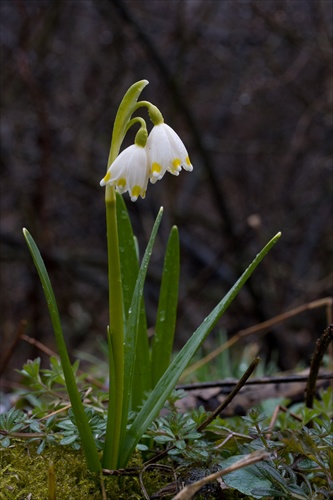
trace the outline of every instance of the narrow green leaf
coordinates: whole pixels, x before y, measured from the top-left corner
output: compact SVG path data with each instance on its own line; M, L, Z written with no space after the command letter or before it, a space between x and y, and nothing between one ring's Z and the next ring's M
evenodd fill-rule
M117 193L117 216L120 258L124 304L125 321L127 320L139 271L139 263L137 253L136 243L126 205L122 196ZM144 301L142 297L140 310L140 314L137 344L141 346L137 351L136 356L131 399L131 409L134 410L140 405L143 399L144 393L151 389L151 372L150 357ZM126 331L125 333L125 341L127 344Z
M180 265L179 260L179 239L178 230L175 225L171 230L168 242L165 256L159 300L155 333L153 340L151 357L152 363L152 371L153 387L155 386L169 365L171 357L176 323L177 308L178 300L179 272Z
M169 367L152 392L129 429L122 447L119 466L124 467L127 463L136 445L144 433L163 406L169 395L175 386L181 374L188 364L198 348L237 295L245 283L265 256L277 242L281 235L279 232L261 251L226 295L214 309L205 319L174 359Z
M27 229L23 228L23 233L40 278L49 311L59 353L66 383L67 390L69 395L80 436L87 463L88 469L93 472L98 472L101 468L101 466L96 446L81 399L76 383L66 346L63 334L60 318L56 301L51 283L44 263L38 248L34 240Z
M119 418L116 410L117 409L117 391L116 384L114 355L109 326L107 329L107 336L109 360L109 378L110 382L109 393L109 399L107 411L107 422L104 447L103 449L102 464L102 468L116 468L118 454L114 455L113 448L117 438L119 443L119 437L117 433L118 428L120 435L121 423L117 427L117 418Z
M124 306L125 320L127 319L128 313L131 303L139 269L139 265L134 236L131 223L123 196L116 192L116 199L117 221L119 244L119 251L121 271Z
M146 250L142 262L137 279L131 305L129 311L126 326L125 358L124 371L125 375L124 384L124 393L127 397L124 398L123 409L123 429L122 436L124 435L126 428L126 418L128 414L129 404L129 400L128 395L132 393L134 369L137 350L140 351L140 346L137 347L139 325L140 311L142 300L144 283L150 258L157 233L163 213L163 208L161 207L154 224ZM120 443L124 443L122 439Z

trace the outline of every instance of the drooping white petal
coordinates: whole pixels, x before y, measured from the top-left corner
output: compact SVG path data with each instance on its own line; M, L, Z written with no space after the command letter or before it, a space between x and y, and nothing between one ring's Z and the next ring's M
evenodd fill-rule
M172 128L167 125L166 125L168 133L168 136L170 141L173 146L174 151L178 154L178 158L180 159L181 163L181 167L188 171L192 171L193 167L190 161L188 153L182 141L178 135Z
M130 165L128 162L128 171L127 180L128 190L132 201L136 201L140 195L144 199L148 183L149 173L149 168L146 150L147 149L137 146L137 150L134 158L134 154Z
M193 170L187 151L182 141L173 129L164 123L162 123L153 127L153 128L148 137L147 144L147 152L150 165L150 181L154 183L162 178L167 170L172 174L177 176L183 167L185 169L190 171Z
M147 187L149 175L149 167L146 149L140 146L133 144L124 150L115 160L110 166L106 175L101 181L99 185L103 186L107 184L114 186L119 193L129 192L132 201L136 201L140 195L144 199Z

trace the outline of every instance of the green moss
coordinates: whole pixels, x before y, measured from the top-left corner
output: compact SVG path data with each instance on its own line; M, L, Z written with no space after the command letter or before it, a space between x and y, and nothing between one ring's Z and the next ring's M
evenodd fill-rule
M87 470L85 460L81 451L76 451L66 447L57 446L44 450L43 455L37 455L36 446L20 442L11 447L1 450L0 493L1 500L49 500L49 488L48 484L49 466L53 464L55 476L56 490L56 498L70 500L98 500L103 498L100 479L99 475L93 474ZM137 500L144 498L138 476L104 476L104 482L106 495L109 500ZM155 492L165 484L165 479L154 472L144 474L145 487L150 491ZM136 456L128 466L135 467L142 466L141 456Z

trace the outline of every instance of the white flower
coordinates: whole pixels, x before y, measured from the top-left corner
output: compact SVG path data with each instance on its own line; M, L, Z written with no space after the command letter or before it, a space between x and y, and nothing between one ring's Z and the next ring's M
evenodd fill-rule
M150 181L154 183L162 178L167 170L174 175L178 175L182 168L189 171L193 170L187 151L182 141L173 129L163 122L154 126L149 135L146 145L150 168Z
M136 201L140 195L144 199L149 179L154 184L157 180L161 180L167 170L172 174L178 176L182 168L189 171L193 170L187 151L182 141L172 128L164 123L160 123L155 125L149 135L145 147L144 145L146 138L137 142L123 151L114 161L109 167L106 175L100 182L101 187L109 184L114 187L121 194L128 191L132 201Z
M149 176L149 167L146 148L133 144L120 153L119 155L110 166L104 178L100 181L100 185L103 186L107 184L114 186L119 193L129 192L132 201L136 201L140 195L143 199L145 197Z

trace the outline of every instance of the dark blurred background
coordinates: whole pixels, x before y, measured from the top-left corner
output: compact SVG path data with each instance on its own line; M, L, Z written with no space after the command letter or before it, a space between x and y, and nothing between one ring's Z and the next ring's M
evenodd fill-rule
M240 275L263 245L280 229L283 236L219 323L229 335L291 309L332 294L332 4L330 0L28 0L1 0L1 318L2 354L6 361L5 379L10 379L26 359L40 355L40 351L20 339L8 358L8 354L20 331L55 349L54 340L44 296L21 230L26 226L39 244L52 280L70 349L96 352L96 339L104 339L107 320L107 296L104 191L98 184L105 172L114 117L121 98L131 84L144 78L150 82L141 96L159 106L167 123L179 133L187 146L194 168L193 173L182 172L178 178L167 174L162 181L148 188L146 199L133 203L125 196L142 253L159 207L163 205L166 210L149 269L146 291L149 328L154 326L164 250L171 225L178 224L181 242L181 280L176 346L180 347ZM282 371L309 362L316 340L328 323L325 307L308 310L275 327L259 340L261 353L268 362L273 356ZM208 350L217 346L217 328L208 343Z

